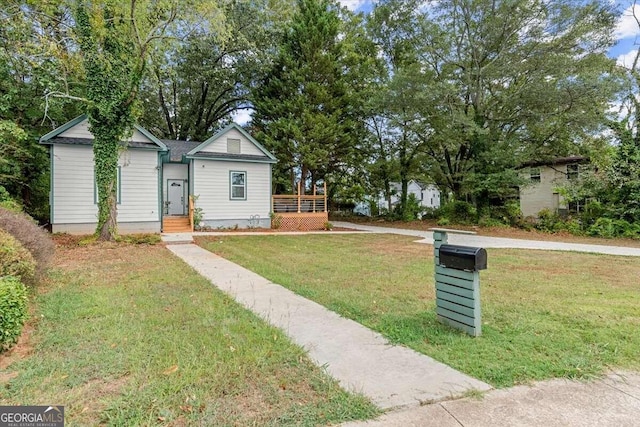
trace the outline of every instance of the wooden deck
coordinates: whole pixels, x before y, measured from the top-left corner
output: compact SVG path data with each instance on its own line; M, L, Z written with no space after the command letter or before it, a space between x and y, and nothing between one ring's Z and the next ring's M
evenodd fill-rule
M274 215L272 219L272 228L287 231L308 231L325 229L328 222L328 216L326 192L326 185L325 185L323 194L318 195L314 188L314 195L300 195L300 188L297 195L272 195L273 200L272 205Z

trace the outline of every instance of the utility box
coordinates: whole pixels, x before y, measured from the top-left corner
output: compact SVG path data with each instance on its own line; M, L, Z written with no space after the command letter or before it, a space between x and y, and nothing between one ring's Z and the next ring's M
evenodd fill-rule
M473 336L481 335L480 283L479 278L479 271L487 268L487 254L484 248L471 247L448 244L448 233L471 234L475 233L455 230L439 229L432 229L434 237L434 248L436 299L436 311L437 317L440 322L461 330Z
M449 268L467 271L479 271L487 268L487 254L485 249L481 248L445 244L444 244L439 247L440 255L440 265Z

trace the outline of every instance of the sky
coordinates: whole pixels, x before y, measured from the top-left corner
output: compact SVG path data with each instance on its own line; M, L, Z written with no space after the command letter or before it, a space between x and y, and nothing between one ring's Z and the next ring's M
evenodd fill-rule
M609 56L616 59L620 65L630 66L640 46L640 29L633 16L633 0L610 0L617 5L621 13L616 27L615 34L617 42L609 51ZM355 12L369 12L372 8L375 0L338 0L342 5ZM246 124L250 119L251 110L242 110L234 113L234 120L240 124ZM640 5L637 5L635 10L640 18Z

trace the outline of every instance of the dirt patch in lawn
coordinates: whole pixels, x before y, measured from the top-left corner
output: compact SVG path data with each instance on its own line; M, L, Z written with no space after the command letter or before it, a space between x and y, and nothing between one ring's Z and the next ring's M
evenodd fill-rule
M429 245L407 245L407 240L411 237L403 236L389 235L382 239L368 239L363 244L367 249L374 253L384 255L391 253L398 255L406 255L420 257L433 257L433 246Z
M5 369L15 362L28 357L33 351L33 347L31 344L31 336L34 330L33 326L28 321L25 325L16 345L6 352L0 355L0 369ZM2 384L16 376L18 374L10 373L0 373L0 384Z

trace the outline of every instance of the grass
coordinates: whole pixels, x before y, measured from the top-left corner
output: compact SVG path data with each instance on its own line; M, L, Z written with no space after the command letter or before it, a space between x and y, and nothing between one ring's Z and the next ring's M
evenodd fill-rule
M609 368L640 369L640 333L640 264L636 258L565 252L510 250L488 250L489 268L481 273L481 295L483 315L483 336L474 339L438 323L435 317L432 246L412 243L415 238L389 235L316 235L312 236L231 236L198 239L201 245L343 315L382 333L391 341L405 345L498 387L557 377L586 378L600 375Z
M310 362L302 349L292 344L280 331L269 326L219 291L160 245L107 244L79 245L75 243L57 250L55 272L49 284L38 292L30 326L33 330L28 344L23 344L15 351L27 355L0 372L0 404L65 404L66 420L69 425L285 425L317 425L372 417L379 412L366 398L345 393L338 384Z

